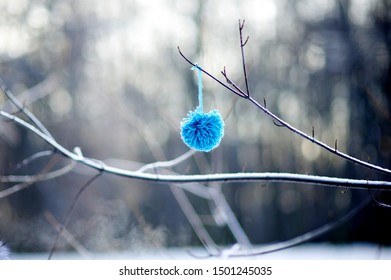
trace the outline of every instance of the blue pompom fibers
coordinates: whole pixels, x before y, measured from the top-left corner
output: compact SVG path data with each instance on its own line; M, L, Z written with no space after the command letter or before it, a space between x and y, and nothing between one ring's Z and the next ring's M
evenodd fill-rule
M224 122L221 117L218 110L214 110L208 113L201 112L198 107L195 111L191 111L185 119L181 123L181 135L183 142L191 148L200 151L208 152L212 150L218 146L224 134Z

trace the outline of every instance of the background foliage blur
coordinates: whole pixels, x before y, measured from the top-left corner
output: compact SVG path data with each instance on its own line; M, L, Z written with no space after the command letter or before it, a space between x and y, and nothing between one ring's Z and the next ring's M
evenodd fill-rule
M196 106L197 90L194 73L178 54L177 45L190 58L218 76L224 65L232 79L242 86L243 82L238 33L238 19L246 19L245 35L251 36L246 48L250 87L253 97L261 102L265 98L268 108L310 135L313 126L316 137L332 146L338 138L338 150L389 168L391 151L390 98L391 9L388 1L352 0L348 1L230 0L223 1L179 0L142 1L138 0L84 1L36 0L0 0L0 75L16 95L47 127L61 144L70 149L79 145L84 154L124 168L135 169L146 163L173 158L187 151L179 136L179 123L186 114ZM219 148L208 154L200 153L174 170L183 174L250 171L292 172L369 179L390 179L380 174L359 168L321 150L284 129L277 126L257 109L205 78L205 110L219 108L226 121L225 136ZM87 249L96 251L133 250L155 247L194 245L199 243L171 193L166 186L103 175L83 196L68 228ZM338 217L369 195L367 191L356 191L284 184L253 184L223 184L224 192L239 221L253 243L265 243L292 238ZM48 251L56 233L42 214L48 210L61 222L74 195L93 173L79 165L73 172L54 180L36 184L25 190L0 200L0 237L15 251ZM369 205L359 216L317 241L349 242L358 241L390 244L389 211ZM49 149L44 143L23 129L7 122L0 122L0 174L8 174L13 165L37 151ZM226 228L210 216L214 206L188 195L219 245L230 243L234 240ZM40 162L18 172L22 174L40 171L45 164ZM4 95L0 95L0 105L3 110L14 111ZM378 198L386 202L390 197L382 193Z

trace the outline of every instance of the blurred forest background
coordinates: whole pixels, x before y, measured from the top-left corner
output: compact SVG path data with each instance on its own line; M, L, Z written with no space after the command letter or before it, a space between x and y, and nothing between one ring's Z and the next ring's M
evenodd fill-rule
M99 1L87 0L0 0L0 76L24 105L38 117L60 143L70 149L78 145L85 155L113 165L134 170L147 163L175 158L188 150L179 137L179 123L197 104L196 75L178 53L177 46L190 58L217 76L225 65L231 78L240 86L244 85L238 35L238 19L246 19L244 35L251 37L245 49L252 96L262 104L264 97L268 108L310 135L313 126L317 138L331 146L338 138L338 150L385 167L391 167L391 116L390 112L391 88L391 3L386 0L298 0L237 0L215 1L189 0L160 0L156 1L124 0ZM180 174L202 174L222 172L289 172L368 179L390 180L387 176L358 167L321 150L283 128L279 127L248 102L237 97L204 76L204 110L219 109L225 119L225 135L219 148L209 153L199 153L173 169ZM145 249L201 245L169 188L164 185L131 180L104 174L82 196L67 228L88 251L139 251ZM222 189L235 215L253 244L276 242L295 237L341 216L369 195L368 191L356 191L307 185L238 183L208 186ZM56 232L45 216L48 212L62 222L75 194L95 172L78 164L72 172L53 180L37 183L24 190L0 200L0 236L15 252L47 252L53 244ZM368 242L389 245L391 241L390 211L371 204L352 220L314 241L339 243ZM17 163L34 153L51 148L41 140L12 122L0 122L0 174L7 175ZM233 244L234 238L215 212L215 206L200 198L187 194L217 244ZM37 173L46 165L43 159L16 172L20 174ZM0 103L2 111L16 112L2 93ZM377 198L383 202L390 202L390 194L382 193ZM61 250L69 250L70 246L61 240ZM5 190L11 184L1 183L0 188Z

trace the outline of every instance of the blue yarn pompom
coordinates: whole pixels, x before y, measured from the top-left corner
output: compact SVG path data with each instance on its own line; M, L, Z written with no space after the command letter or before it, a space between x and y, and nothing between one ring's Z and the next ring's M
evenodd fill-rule
M195 111L191 111L185 119L181 123L181 135L183 142L191 148L200 151L208 152L215 148L219 145L222 138L224 134L224 122L219 113L216 109L208 113L202 112L198 107Z

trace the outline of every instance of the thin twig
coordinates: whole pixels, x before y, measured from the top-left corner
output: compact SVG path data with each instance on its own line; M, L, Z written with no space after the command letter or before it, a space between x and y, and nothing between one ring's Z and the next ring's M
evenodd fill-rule
M34 114L33 114L21 103L19 101L14 95L8 88L1 78L0 79L0 88L11 102L21 111L45 134L49 137L53 139L53 137L43 124L36 118Z
M11 170L7 171L8 174L10 174L23 167L40 158L52 155L55 152L52 150L48 150L44 151L38 152L24 159L20 162L15 165ZM7 176L0 176L0 181L4 182L3 179L3 177L9 177Z
M60 74L54 73L49 76L39 83L27 89L22 92L18 93L17 100L23 100L24 107L28 106L45 97L53 93L58 86L60 81ZM1 104L0 105L1 109L7 111L9 110L13 103L11 100L8 100Z
M208 76L214 80L222 86L236 94L241 97L244 97L245 93L241 93L236 91L230 87L225 84L214 76L205 70L206 69L200 68L201 71ZM185 56L184 55L181 51L179 47L179 46L177 47L180 54L188 63L195 67L196 67L196 64L192 62Z
M244 43L243 40L242 30L244 29L245 20L242 21L242 24L240 20L239 21L239 25L240 43L241 53L242 59L243 71L244 75L245 83L246 88L247 96L246 98L250 97L250 92L248 82L246 66L244 52L244 47L247 43L249 39L249 37L248 35Z
M385 208L391 208L391 205L389 204L384 203L379 201L375 196L369 188L368 191L373 201L377 206Z
M216 254L212 250L219 253L219 248L210 235L206 229L199 216L188 198L183 190L173 186L170 186L170 190L171 190L178 203L193 229L195 233L200 240L204 245L207 251L211 254Z
M226 67L224 65L223 71L222 69L221 73L225 78L227 83L231 85L236 91L239 96L244 98L247 99L249 98L248 94L246 93L237 86L233 81L228 78L228 75L226 71ZM231 89L232 91L232 88Z
M50 172L38 174L36 175L12 175L0 176L0 182L7 183L12 183L29 182L33 181L33 182L50 180L61 176L64 175L69 172L73 169L76 163L74 161L70 161L68 164L56 170Z
M55 171L49 172L55 164L59 157L53 157L48 163L42 170L39 174L35 175L17 176L5 176L1 178L0 182L22 182L12 186L0 192L0 199L1 199L24 189L30 186L36 182L49 180L63 175L71 171L74 167L76 163L73 161L67 165Z
M220 212L225 213L222 215L225 222L230 229L235 238L238 242L243 248L252 248L251 242L240 224L231 208L228 203L222 191L220 185L216 188L211 188L211 194L215 203L218 208Z
M143 166L136 171L141 172L145 172L152 169L157 168L164 168L173 167L176 165L180 164L180 163L194 155L197 151L193 150L190 150L185 153L181 155L174 159L165 161L160 161L148 164L147 164Z
M0 199L1 199L22 190L37 182L40 182L50 180L62 176L66 174L72 170L76 164L73 160L69 164L57 170L51 172L43 173L37 175L15 176L10 177L12 178L7 178L9 176L5 176L6 178L2 178L1 182L21 182L14 185L0 192Z
M260 255L279 251L293 247L304 243L314 239L334 229L348 221L352 218L364 208L370 202L370 198L367 198L358 205L348 212L341 217L339 217L332 221L323 225L316 229L289 240L268 245L262 246L252 249L245 249L240 251L234 252L228 254L229 257L246 257Z
M59 234L61 230L61 235L78 253L86 259L92 259L91 255L85 247L79 242L76 239L69 231L64 228L62 228L62 226L53 215L53 214L48 211L44 211L44 216L45 218L49 223Z
M69 222L77 203L79 200L81 196L85 191L96 179L102 175L102 172L99 172L99 173L90 178L82 187L75 196L75 198L73 199L69 209L66 216L65 220L62 224L58 230L58 232L48 257L49 261L51 259L56 249L59 238L67 227Z

